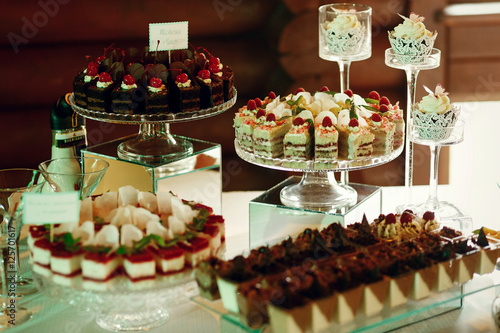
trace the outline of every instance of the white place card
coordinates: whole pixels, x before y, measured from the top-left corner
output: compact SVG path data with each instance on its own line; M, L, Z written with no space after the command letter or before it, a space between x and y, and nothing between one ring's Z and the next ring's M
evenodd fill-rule
M183 21L181 22L157 23L149 23L149 51L162 51L182 49L188 49L188 21Z
M48 224L71 223L79 222L80 201L78 192L74 191L70 192L40 193L25 193L22 199L24 204L23 217L23 224L29 224L39 225Z

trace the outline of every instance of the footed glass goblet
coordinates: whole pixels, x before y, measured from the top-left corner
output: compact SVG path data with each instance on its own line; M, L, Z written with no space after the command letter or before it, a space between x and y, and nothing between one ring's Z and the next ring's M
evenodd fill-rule
M0 215L2 218L0 228L0 247L2 250L1 263L0 267L2 270L2 302L0 310L0 328L11 327L22 323L31 318L31 312L27 309L17 305L18 297L24 296L35 292L36 288L32 280L22 276L20 267L19 244L22 226L22 195L26 192L39 192L44 184L44 178L38 170L22 168L18 169L10 169L0 170Z
M78 191L81 200L91 195L103 177L109 166L109 163L102 159L86 157L79 158L61 158L49 160L40 163L39 168L47 182L41 191L55 192Z

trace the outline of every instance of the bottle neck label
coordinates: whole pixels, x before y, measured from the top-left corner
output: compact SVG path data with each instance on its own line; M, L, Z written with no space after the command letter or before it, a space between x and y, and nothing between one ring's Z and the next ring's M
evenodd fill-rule
M85 148L86 144L86 129L80 129L82 130L73 131L66 133L56 133L54 139L54 146L57 148L70 148L74 147Z

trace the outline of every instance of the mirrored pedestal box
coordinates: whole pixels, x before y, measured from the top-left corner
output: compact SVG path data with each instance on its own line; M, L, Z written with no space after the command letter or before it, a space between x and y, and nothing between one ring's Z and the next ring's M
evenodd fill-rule
M255 248L259 246L267 244L271 245L280 242L288 236L293 236L298 234L306 228L311 228L320 229L334 222L339 223L344 226L356 222L361 222L362 217L366 212L368 219L376 217L381 213L382 197L382 189L378 186L365 185L352 183L348 184L357 191L358 195L356 204L352 206L329 211L318 211L285 206L280 202L280 191L286 186L299 183L302 177L292 176L267 191L261 195L250 201L249 206L249 242L250 248Z
M186 137L174 136L191 142L193 146L192 153L173 159L159 165L149 165L144 163L122 159L118 157L117 148L123 142L135 136L126 137L89 147L82 151L83 156L103 158L111 165L93 194L100 194L109 191L116 191L120 186L131 185L142 191L149 191L155 193L159 191L170 191L183 199L196 201L212 207L215 214L222 214L221 199L222 186L221 169L221 145Z

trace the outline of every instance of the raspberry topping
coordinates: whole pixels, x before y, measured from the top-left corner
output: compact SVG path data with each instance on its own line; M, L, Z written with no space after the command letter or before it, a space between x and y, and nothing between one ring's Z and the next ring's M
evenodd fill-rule
M150 86L154 88L160 88L162 85L162 80L159 78L154 77L150 79Z
M348 89L344 91L345 94L352 98L353 97L353 93L351 89Z
M323 86L320 90L320 92L323 92L330 91L328 87L327 86Z
M391 213L385 216L386 225L387 224L395 224L396 222L396 218L394 214L392 213Z
M382 119L381 116L377 113L373 113L371 117L371 120L375 122L379 122L383 120Z
M379 101L379 105L388 105L386 106L390 105L390 103L389 99L385 96L381 97Z
M218 67L219 67L220 61L220 59L216 57L211 57L209 60L209 65L214 65Z
M293 125L295 126L299 126L305 123L305 120L304 119L300 117L296 117L293 121Z
M435 216L434 212L426 211L423 215L423 219L427 221L429 221L434 220Z
M381 112L388 112L390 110L388 106L389 105L382 104L384 105L380 105L379 110Z
M108 82L112 81L110 74L106 72L102 72L99 76L99 82Z
M261 109L259 109L256 114L256 118L259 118L266 115L265 110Z
M186 83L188 80L188 75L186 73L182 73L176 76L176 81L180 83Z
M255 100L249 100L247 103L247 109L250 110L255 110L257 107Z
M257 107L261 107L263 103L262 102L260 99L261 98L255 98L255 102Z
M376 91L372 91L368 94L368 98L376 100L380 100L380 96L378 92Z
M332 121L330 117L327 116L323 118L322 125L324 127L329 127L333 126L333 125Z
M402 223L408 223L412 222L412 214L408 213L410 212L404 211L406 212L403 212L400 219Z
M86 73L89 76L96 76L98 75L98 71L97 66L93 67L93 66L91 67L89 63L89 67L88 65Z
M270 99L275 99L276 98L276 94L272 91L271 91L268 96Z
M98 56L100 57L96 58L96 63L100 64L105 58L105 56Z
M270 121L276 121L276 117L274 113L269 113L266 117L266 121L272 122Z
M359 123L357 119L356 118L352 118L350 121L348 126L351 127L358 127L359 125Z
M208 70L201 70L198 72L198 76L204 80L209 79L210 77L210 71Z
M126 85L131 85L135 84L135 79L129 74L128 74L124 76L123 81Z
M214 65L212 64L210 65L209 65L208 69L210 73L216 73L220 72L219 66L218 65Z
M298 88L294 93L294 95L296 95L301 92L305 92L305 89L301 87L302 88Z

